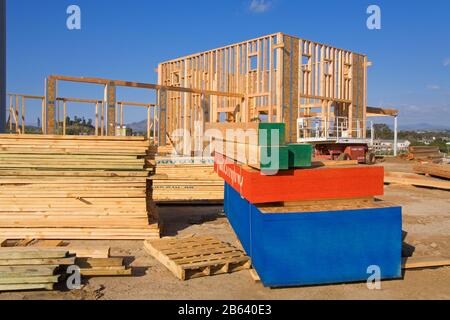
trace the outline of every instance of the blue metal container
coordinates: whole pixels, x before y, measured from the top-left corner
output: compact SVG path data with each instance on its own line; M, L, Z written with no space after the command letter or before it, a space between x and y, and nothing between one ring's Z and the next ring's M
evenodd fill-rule
M393 279L401 277L402 219L402 207L385 207L366 209L335 211L266 214L243 198L230 185L226 184L225 191L225 210L231 224L260 277L263 284L268 287L282 287L357 282L366 281L372 275L370 267L377 266L381 273L381 279Z

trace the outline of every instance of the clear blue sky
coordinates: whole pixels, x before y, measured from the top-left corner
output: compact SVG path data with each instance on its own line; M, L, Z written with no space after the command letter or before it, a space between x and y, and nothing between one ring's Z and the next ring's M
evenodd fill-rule
M369 72L368 97L369 105L400 108L402 124L428 123L450 128L450 0L415 1L397 0L382 1L346 0L303 1L291 0L223 0L161 1L139 0L120 1L96 0L7 0L7 87L8 91L42 95L44 90L44 78L51 74L100 77L156 83L157 76L154 71L158 62L275 32L282 32L367 54L373 63ZM64 84L60 89L60 95L90 98L102 98L102 89L97 87ZM70 32L66 27L66 8L72 4L80 5L82 12L82 30ZM370 31L366 26L366 9L371 4L380 5L382 12L382 30ZM118 99L136 101L150 100L152 95L135 89L120 89ZM145 113L137 111L127 115L126 122L144 119ZM82 107L87 116L93 116L90 107Z

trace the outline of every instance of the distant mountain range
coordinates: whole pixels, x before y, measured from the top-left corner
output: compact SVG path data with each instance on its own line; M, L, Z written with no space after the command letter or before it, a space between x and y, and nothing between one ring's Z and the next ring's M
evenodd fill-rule
M435 125L427 123L418 123L416 124L399 124L399 129L405 131L416 131L420 130L425 131L450 131L450 124L446 126L442 125Z
M142 121L130 123L131 124L126 124L126 127L132 129L134 133L135 132L146 132L147 130L147 120L142 120Z

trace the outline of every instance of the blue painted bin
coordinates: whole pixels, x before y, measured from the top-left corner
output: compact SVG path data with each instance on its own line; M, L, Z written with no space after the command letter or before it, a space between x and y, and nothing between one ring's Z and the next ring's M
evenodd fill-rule
M372 266L378 266L383 280L401 278L402 220L402 207L385 207L366 209L335 211L266 214L243 198L227 183L225 189L225 211L232 226L259 275L265 287L281 287L315 285L366 281L369 277L368 268Z

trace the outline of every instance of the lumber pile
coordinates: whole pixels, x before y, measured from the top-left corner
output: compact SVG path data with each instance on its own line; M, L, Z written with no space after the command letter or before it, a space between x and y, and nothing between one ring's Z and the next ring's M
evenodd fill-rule
M386 172L384 180L385 184L396 184L413 186L422 187L432 188L446 190L450 190L450 181L444 181L439 179L435 179L427 177L412 173L394 172Z
M0 238L11 239L31 238L36 239L146 239L159 237L156 208L152 202L147 200L147 185L148 171L144 168L149 142L139 137L104 137L17 135L0 135Z
M56 274L60 266L74 265L75 257L69 255L69 250L57 248L58 249L51 248L41 249L25 247L14 247L12 248L0 248L0 292L5 291L43 290L53 290L54 284L58 283L60 276Z
M148 240L144 242L144 247L146 251L172 272L175 276L181 280L186 280L201 277L235 272L251 268L250 258L242 251L228 244L211 237L193 237L184 239L172 239Z
M149 178L152 180L151 190L152 194L152 200L158 203L171 202L179 203L190 202L206 202L210 203L223 201L224 183L222 179L214 172L214 158L193 158L158 156L155 159L155 174Z
M413 168L414 172L418 174L423 174L440 178L446 179L450 179L450 164L437 164L427 163L424 163L420 164L416 164Z
M408 159L411 160L430 160L438 159L442 158L442 155L439 149L439 147L421 146L411 146L409 149Z

